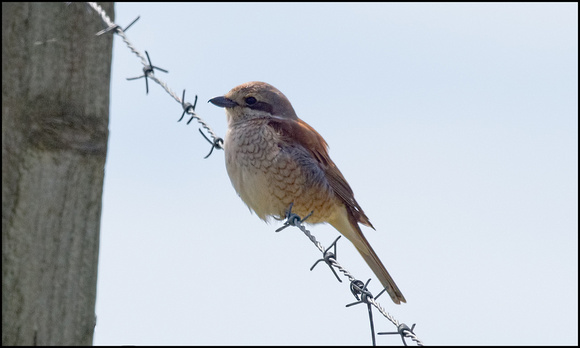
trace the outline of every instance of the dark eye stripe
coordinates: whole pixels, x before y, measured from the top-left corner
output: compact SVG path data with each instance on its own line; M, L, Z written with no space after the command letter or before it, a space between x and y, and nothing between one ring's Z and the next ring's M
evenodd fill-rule
M255 104L247 106L250 108L255 110L259 110L267 112L271 114L273 114L273 108L270 104L262 102L256 102Z

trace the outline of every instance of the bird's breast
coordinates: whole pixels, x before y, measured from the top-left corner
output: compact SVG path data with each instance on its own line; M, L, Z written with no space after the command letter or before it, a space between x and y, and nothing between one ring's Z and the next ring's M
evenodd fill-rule
M264 122L245 122L237 125L230 125L226 134L225 145L226 168L232 184L240 197L259 217L265 220L269 215L283 217L290 203L294 203L293 211L299 215L304 216L314 209L316 213L308 220L312 222L325 222L335 205L335 197L327 182L323 171L312 156L302 147L294 146L284 143L274 129L270 127Z
M270 191L271 178L273 171L272 164L279 151L272 133L259 124L243 124L235 126L230 126L226 134L225 147L226 168L232 184L241 199L261 218L265 220L268 215L276 214Z

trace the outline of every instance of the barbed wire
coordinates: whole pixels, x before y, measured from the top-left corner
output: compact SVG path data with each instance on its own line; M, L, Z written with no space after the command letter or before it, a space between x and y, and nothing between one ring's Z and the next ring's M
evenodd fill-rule
M387 290L383 289L375 298L367 288L370 279L365 283L357 279L337 261L336 246L340 236L332 243L330 247L325 249L321 243L306 229L302 223L309 218L312 213L303 218L292 212L292 203L287 211L286 220L282 226L275 231L279 232L290 226L298 227L322 253L324 257L316 261L311 270L321 261L325 261L340 283L342 281L335 271L334 267L350 281L350 290L358 301L345 305L348 307L363 303L367 304L371 329L372 343L376 345L374 326L371 305L375 308L397 328L397 332L379 332L378 335L400 334L405 347L407 344L404 338L409 338L418 345L423 345L414 332L415 324L410 328L405 323L400 323L375 300ZM223 139L217 136L211 128L194 110L197 103L197 95L193 104L185 102L185 89L181 98L162 80L154 74L154 70L169 72L153 65L146 50L144 55L131 43L125 33L140 17L138 17L124 29L113 22L102 7L94 2L87 2L90 7L97 12L107 27L96 34L101 35L111 32L120 36L130 50L140 59L143 66L143 76L128 78L126 80L134 80L144 78L146 83L146 90L148 94L148 78L158 84L174 99L183 107L183 113L178 121L182 120L186 113L192 116L187 123L188 124L195 118L211 136L213 141L208 138L200 129L199 131L212 146L210 152L205 158L212 154L214 148L223 149L224 145ZM332 247L335 252L329 252Z
M340 237L335 240L327 250L323 246L302 223L314 213L312 212L303 218L291 212L293 204L290 204L286 214L286 220L282 226L275 231L279 232L288 227L293 226L299 228L323 254L323 259L317 261L311 268L311 270L321 261L325 261L331 268L336 277L336 274L332 268L334 267L345 276L348 278L351 284L351 291L357 300L355 303L348 304L347 307L357 304L363 303L367 303L369 315L373 345L376 345L374 334L374 325L370 305L374 306L381 314L397 327L397 332L380 332L379 335L392 334L400 334L404 344L406 346L405 338L409 338L414 341L417 345L422 346L423 342L419 340L415 333L413 332L415 325L414 323L410 329L405 323L400 323L375 300L387 290L384 289L375 297L366 289L370 279L366 284L357 279L336 260L336 243ZM335 253L329 252L331 247L334 247ZM337 279L340 281L337 275Z
M108 27L95 35L102 35L109 32L112 32L120 36L129 49L140 59L143 66L144 75L136 78L127 78L130 80L145 78L146 86L146 90L148 93L148 78L154 81L158 84L175 100L182 105L184 112L192 116L187 125L195 118L201 126L208 132L213 139L211 152L214 148L223 149L224 143L223 139L217 135L213 130L195 111L195 104L186 103L184 99L185 95L185 89L183 93L183 98L181 98L162 80L155 75L153 70L155 69L166 72L166 70L153 66L150 59L149 54L145 51L147 58L133 45L124 32L137 21L141 17L138 17L124 29L113 22L102 7L95 2L87 2L88 5L97 12L103 21ZM182 116L178 122L184 117Z

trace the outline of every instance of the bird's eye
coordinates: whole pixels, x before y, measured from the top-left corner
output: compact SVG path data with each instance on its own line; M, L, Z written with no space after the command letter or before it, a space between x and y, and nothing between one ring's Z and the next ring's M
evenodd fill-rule
M256 103L257 101L255 97L250 97L252 96L245 98L245 101L247 105L252 105Z

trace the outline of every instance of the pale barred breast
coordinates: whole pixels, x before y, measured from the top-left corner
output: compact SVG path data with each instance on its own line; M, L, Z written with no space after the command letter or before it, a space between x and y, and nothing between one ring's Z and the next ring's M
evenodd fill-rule
M261 218L265 220L267 216L284 217L287 207L293 202L293 212L303 217L312 211L316 212L307 220L312 223L327 221L336 207L337 200L324 175L323 171L312 157L302 147L285 146L278 138L278 134L262 120L254 120L238 124L228 130L226 137L226 167L231 180L234 187L244 202Z
M276 214L277 210L273 209L273 200L270 190L270 167L279 149L274 145L273 134L266 131L263 120L253 120L236 124L229 127L226 136L225 144L226 168L233 186L243 201L261 218L265 220L268 215Z

